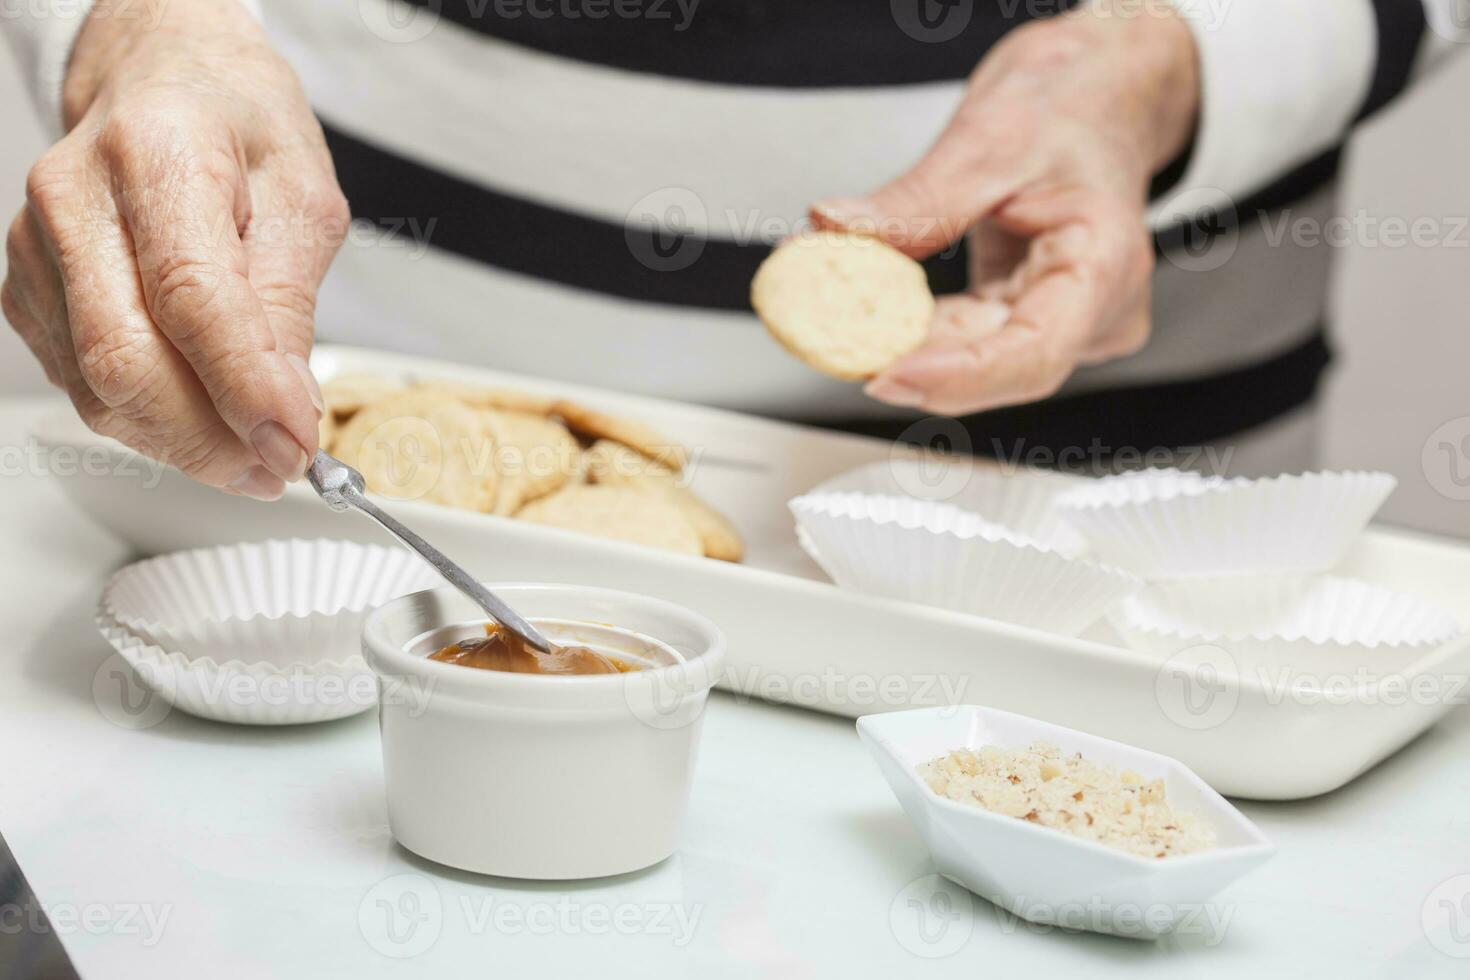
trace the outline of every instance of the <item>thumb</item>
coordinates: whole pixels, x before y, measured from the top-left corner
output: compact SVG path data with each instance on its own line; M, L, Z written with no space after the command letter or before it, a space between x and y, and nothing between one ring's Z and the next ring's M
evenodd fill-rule
M1021 183L1016 177L989 163L970 127L958 116L930 149L909 171L865 196L830 198L814 204L809 214L816 227L873 235L916 259L941 251L962 238L968 229L1012 195Z

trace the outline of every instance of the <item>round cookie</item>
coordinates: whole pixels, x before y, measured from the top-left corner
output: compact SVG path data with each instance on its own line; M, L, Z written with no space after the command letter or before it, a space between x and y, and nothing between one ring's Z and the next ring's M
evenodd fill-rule
M429 501L479 511L492 510L500 480L494 466L494 443L488 420L479 412L450 397L421 390L404 390L377 400L359 411L339 429L333 441L335 455L361 472L370 490L394 498Z
M572 431L590 440L608 439L632 448L650 459L658 461L675 470L682 470L688 461L688 452L686 448L643 423L592 410L574 402L562 400L556 403L554 411Z
M752 281L751 304L772 335L793 354L820 372L846 380L867 380L897 359L917 347L927 335L936 305L922 265L873 237L826 231L803 234L782 244L763 262Z
M556 402L554 398L520 390L480 386L448 379L427 379L414 384L414 388L449 395L473 407L506 410L541 416L549 415Z
M501 477L493 513L503 515L513 514L524 503L540 498L561 488L581 469L581 445L563 425L542 415L513 411L485 410L496 443L495 466Z
M526 505L515 516L526 521L580 532L591 535L641 544L691 555L703 555L699 534L679 509L659 495L618 486L575 484Z
M599 439L586 450L586 472L590 481L597 484L618 486L672 488L676 487L680 478L679 472L620 443L609 439Z
M738 531L728 519L679 482L679 474L623 445L609 440L599 440L586 452L587 470L590 479L596 484L626 487L643 492L659 494L675 505L691 523L699 535L703 552L708 557L735 562L744 558L743 541Z
M403 385L379 375L364 373L348 373L329 378L320 385L327 412L340 421L344 421L370 403L402 389Z

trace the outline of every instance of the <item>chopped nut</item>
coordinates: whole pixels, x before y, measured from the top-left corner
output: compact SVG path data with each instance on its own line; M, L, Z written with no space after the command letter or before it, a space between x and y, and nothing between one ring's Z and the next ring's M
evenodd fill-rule
M988 745L975 750L961 749L918 766L917 771L936 794L1005 816L1021 819L1145 857L1159 858L1203 851L1216 846L1215 831L1192 814L1169 808L1162 779L1145 780L1140 774L1088 763L1080 754L1065 755L1055 746L1038 743L1016 751Z

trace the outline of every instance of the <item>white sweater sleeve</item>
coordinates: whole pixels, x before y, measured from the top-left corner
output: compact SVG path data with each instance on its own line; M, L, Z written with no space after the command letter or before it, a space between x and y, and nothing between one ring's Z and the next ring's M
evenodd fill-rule
M1380 74L1386 61L1401 57L1403 34L1416 43L1421 67L1439 51L1470 42L1470 29L1453 34L1455 0L1422 0L1429 31L1418 22L1417 7L1397 0L1313 0L1173 0L1194 34L1200 60L1202 91L1197 135L1185 173L1150 214L1155 223L1168 223L1177 202L1189 199L1188 212L1203 206L1228 206L1342 142L1368 104L1382 98ZM1381 37L1381 24L1393 26L1395 38Z
M9 40L42 123L54 139L63 133L61 98L65 73L73 45L82 27L95 4L95 0L28 0L0 18L0 26ZM258 0L233 0L241 3L257 17L261 16ZM147 16L142 4L131 4L118 10L130 10L132 16Z

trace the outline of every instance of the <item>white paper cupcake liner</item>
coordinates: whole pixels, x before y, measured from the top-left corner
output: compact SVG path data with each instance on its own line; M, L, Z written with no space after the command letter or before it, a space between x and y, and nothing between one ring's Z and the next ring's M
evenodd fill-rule
M838 586L858 592L917 602L1073 636L1098 619L1110 604L1139 584L1128 574L1053 552L1027 538L952 505L892 496L841 493L803 496L789 503L799 525L798 538Z
M434 570L405 549L338 541L294 539L184 551L142 561L120 570L103 590L100 612L145 642L188 657L285 667L322 661L342 661L360 653L361 624L370 610L395 597L443 584Z
M376 706L378 698L377 680L360 653L341 660L323 660L279 666L267 663L220 662L208 657L190 658L179 652L165 650L141 638L99 611L97 621L103 636L132 667L140 679L170 705L192 715L221 722L249 725L285 725L324 722L357 714Z
M1248 578L1204 579L1157 584L1124 599L1109 612L1109 621L1132 648L1165 658L1179 656L1196 647L1215 647L1228 652L1239 670L1283 670L1323 677L1361 670L1390 672L1462 635L1462 628L1451 615L1417 598L1352 579L1332 577L1265 576Z
M1072 558L1086 551L1086 542L1053 505L1058 494L1075 485L1073 480L1052 472L1025 468L1012 472L1002 471L999 467L960 457L932 456L916 458L907 457L869 464L833 477L809 491L808 496L849 493L904 497L951 505L972 513L989 522L1028 537L1047 548Z
M1318 572L1334 568L1397 484L1392 475L1370 472L1320 472L1260 479L1205 477L1173 471L1147 471L1095 482L1060 494L1055 502L1065 518L1084 536L1095 558L1151 580L1271 572Z

